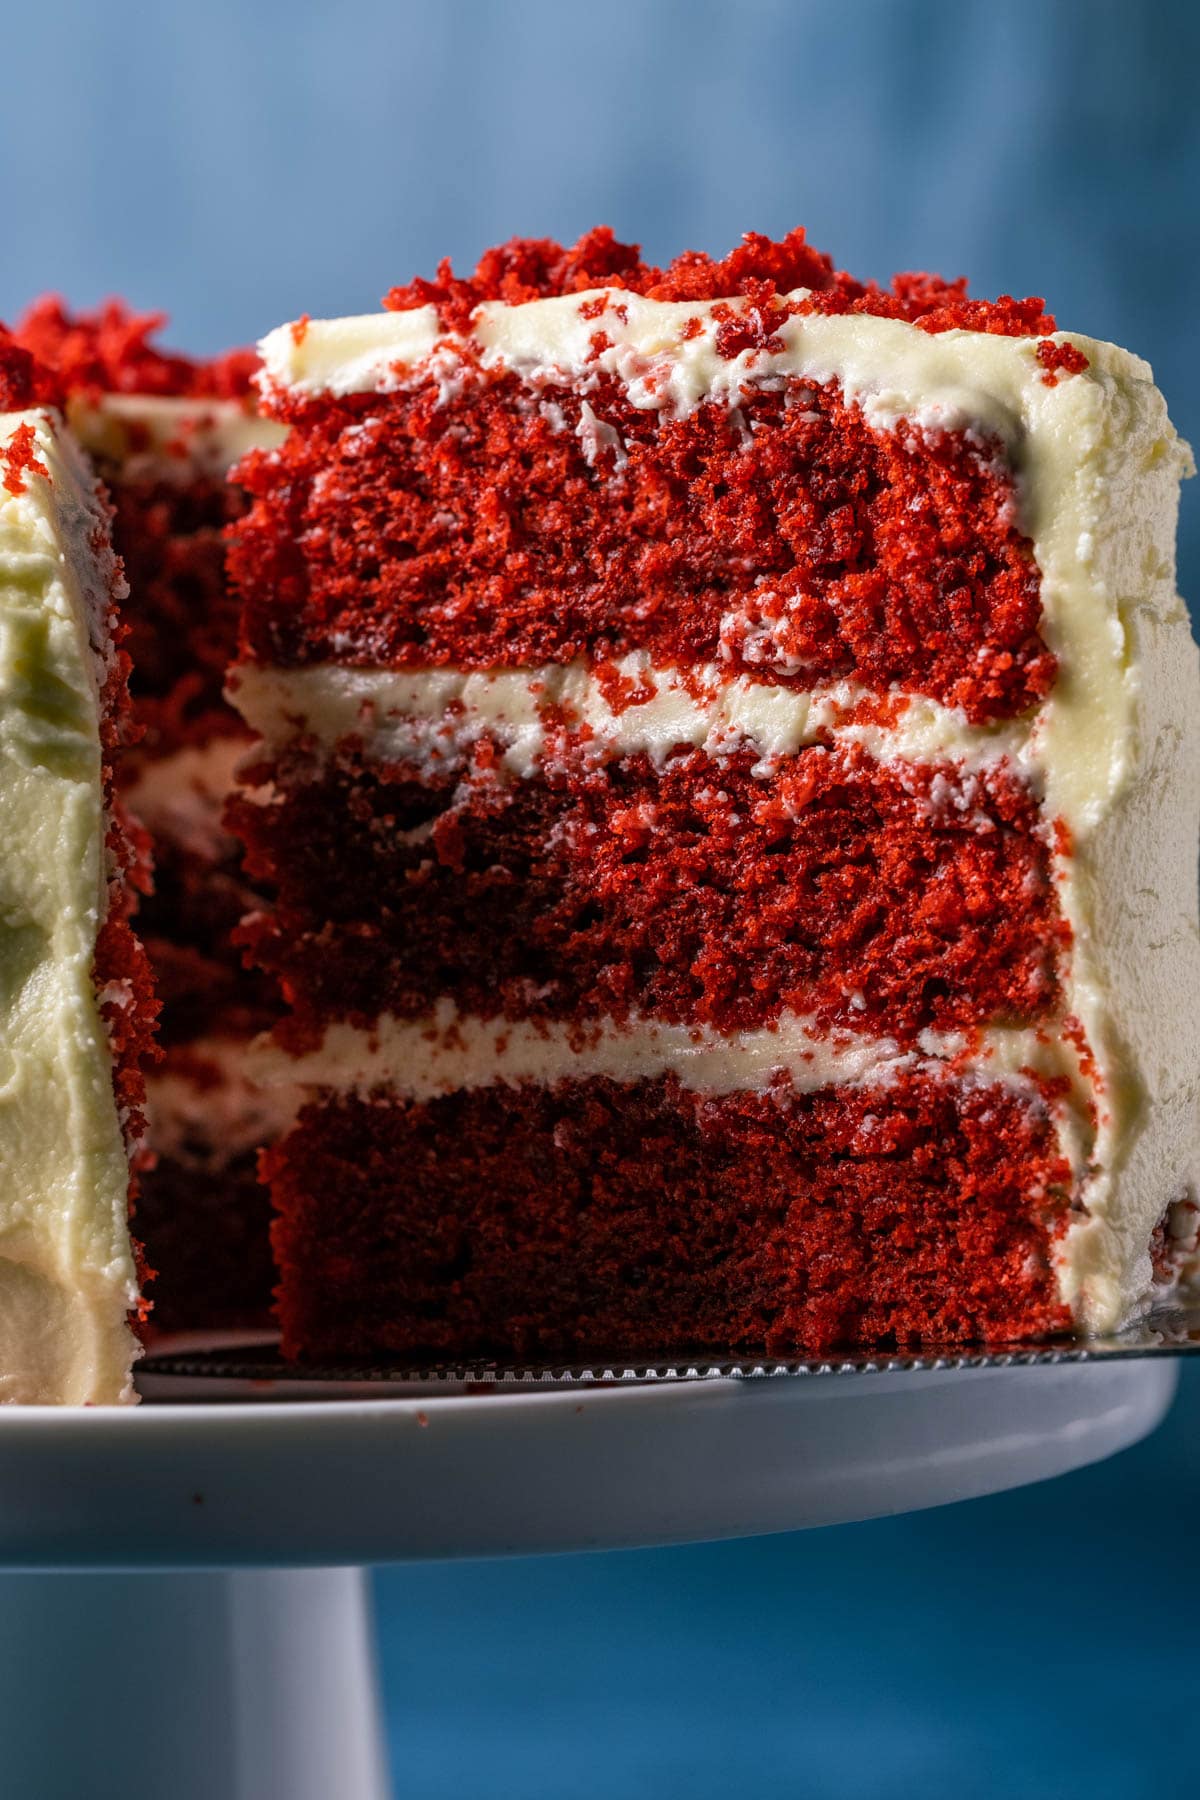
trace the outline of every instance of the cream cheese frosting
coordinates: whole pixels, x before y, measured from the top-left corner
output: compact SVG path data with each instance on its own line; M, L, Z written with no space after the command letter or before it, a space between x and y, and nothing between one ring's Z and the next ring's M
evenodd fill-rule
M250 449L275 447L287 435L284 427L259 415L251 400L184 397L115 393L72 396L67 407L71 430L87 452L124 482L151 481L186 484L201 475L220 480Z
M92 976L96 938L106 907L105 812L100 749L100 695L108 653L106 617L113 569L105 516L86 467L53 413L36 411L0 417L0 446L30 425L44 475L26 469L18 494L0 486L0 902L0 1400L27 1403L128 1401L135 1342L127 1318L138 1297L128 1231L128 1162L112 1084L112 1063Z
M247 1067L247 1045L244 1038L212 1035L189 1040L182 1057L168 1055L165 1067L147 1077L147 1122L156 1150L174 1160L209 1171L225 1167L232 1159L272 1142L291 1127L305 1095L300 1087L280 1082L264 1087L252 1080Z
M156 840L165 840L214 862L228 855L235 843L223 825L223 807L235 784L235 773L249 746L241 735L212 736L203 743L185 745L165 755L139 760L133 779L123 788L123 798L130 811L151 831Z
M862 746L879 760L950 760L974 769L1006 757L1021 765L1027 757L1031 729L1026 721L973 726L964 713L915 694L894 696L895 719L880 721L857 711L878 698L849 680L810 690L771 685L712 664L689 669L656 666L644 651L620 657L611 670L627 697L614 706L614 686L582 661L527 669L465 670L448 667L425 670L367 669L328 664L286 670L244 664L231 673L229 697L273 755L302 741L319 764L353 742L370 761L415 763L432 772L459 763L484 733L503 746L503 764L518 779L532 778L565 729L599 757L645 754L658 765L679 749L698 748L717 758L747 746L759 757L754 771L765 777L786 757L820 739Z
M1044 705L1006 730L1003 742L1042 797L1047 822L1064 826L1056 870L1074 943L1065 975L1064 1044L1080 1028L1092 1054L1096 1131L1078 1191L1079 1213L1056 1250L1060 1293L1082 1325L1111 1330L1149 1293L1151 1232L1168 1207L1200 1184L1200 935L1197 928L1197 842L1200 831L1200 669L1185 610L1174 590L1174 538L1179 479L1192 468L1145 362L1114 346L1074 334L1053 334L1085 355L1087 369L1048 383L1035 340L959 330L937 333L873 316L792 315L780 323L774 349L752 348L727 361L716 350L718 319L713 303L665 303L604 289L510 306L492 302L476 309L467 338L441 333L434 308L280 328L263 342L263 389L305 394L387 393L432 381L445 401L481 368L512 371L533 390L563 383L594 397L597 374L616 377L631 405L679 417L701 403L736 407L747 386L835 381L876 429L960 430L1013 469L1018 516L1041 574L1044 639L1059 661L1059 678ZM492 671L481 679L439 669L413 689L407 723L383 686L367 697L379 737L425 733L440 679L458 707L453 730L484 716L499 698L511 725L510 764L518 775L541 748L528 671ZM736 692L689 711L670 678L655 693L664 732L672 704L686 743L725 725L745 697ZM790 696L769 728L761 713L748 738L804 742L814 697ZM307 717L344 716L365 698L355 670L329 674ZM989 751L969 730L953 738L937 720L932 738L965 758ZM287 702L260 689L248 699L267 716L283 717ZM616 429L589 403L586 430L597 445ZM619 741L631 708L599 726Z
M883 1087L903 1073L950 1073L960 1081L1015 1084L1037 1098L1036 1080L1064 1075L1075 1081L1070 1148L1073 1166L1084 1167L1093 1135L1088 1115L1088 1092L1073 1048L1033 1030L995 1027L970 1043L959 1033L922 1032L916 1049L904 1049L892 1038L848 1031L829 1032L801 1014L787 1013L766 1027L729 1032L644 1017L574 1021L486 1019L461 1013L444 998L429 1017L407 1019L386 1015L365 1028L338 1020L327 1026L320 1044L298 1056L285 1053L268 1037L257 1042L249 1068L263 1086L313 1087L368 1097L381 1090L418 1100L498 1081L511 1084L603 1077L624 1083L673 1075L687 1088L710 1094L760 1089L782 1075L796 1092L811 1092L830 1085Z

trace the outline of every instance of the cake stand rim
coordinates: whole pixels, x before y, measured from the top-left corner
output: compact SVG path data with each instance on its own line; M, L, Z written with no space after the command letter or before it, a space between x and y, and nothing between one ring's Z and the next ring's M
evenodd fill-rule
M0 1417L0 1569L145 1569L333 1566L632 1547L765 1534L920 1509L1045 1479L1113 1454L1155 1429L1173 1398L1178 1362L1151 1360L924 1372L921 1382L897 1372L867 1382L719 1380L319 1403L156 1405L125 1409L8 1409Z

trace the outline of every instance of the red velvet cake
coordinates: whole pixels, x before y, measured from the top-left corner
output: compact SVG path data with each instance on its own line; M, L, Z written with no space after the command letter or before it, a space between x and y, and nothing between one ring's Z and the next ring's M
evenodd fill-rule
M1195 842L1200 801L1200 677L1173 577L1174 512L1186 460L1144 363L1111 346L1060 333L1039 300L974 302L959 285L905 275L886 292L839 274L795 232L778 245L753 236L721 263L690 253L661 271L600 230L573 247L518 241L485 256L476 274L394 289L382 315L284 326L264 342L263 405L288 436L238 469L253 504L233 532L232 573L244 607L233 699L262 741L231 816L271 902L248 917L240 938L289 1003L259 1073L309 1095L294 1127L268 1154L285 1351L296 1356L647 1353L683 1346L780 1352L1107 1329L1194 1260L1198 1082Z
M264 981L242 970L231 932L257 898L242 877L238 847L221 826L222 809L247 733L221 694L236 642L237 608L225 585L223 534L245 505L227 470L253 445L277 442L279 430L257 417L250 382L257 358L243 351L205 363L162 350L154 341L163 321L111 302L93 313L71 315L52 297L34 305L18 327L19 340L57 373L71 426L112 495L115 545L125 564L130 593L124 608L136 742L121 761L123 798L153 839L154 875L138 917L161 996L163 1060L149 1078L147 1142L154 1160L143 1176L137 1221L154 1280L152 1324L157 1327L267 1323L272 1285L267 1198L256 1179L256 1154L272 1133L280 1102L250 1088L241 1067L245 1045L274 1016Z

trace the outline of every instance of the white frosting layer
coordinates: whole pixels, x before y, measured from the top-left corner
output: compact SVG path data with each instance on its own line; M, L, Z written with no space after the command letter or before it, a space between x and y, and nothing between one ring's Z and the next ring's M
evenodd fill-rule
M655 667L645 652L631 652L614 666L631 691L629 703L613 707L612 688L584 663L492 671L363 669L329 664L287 671L244 664L231 675L230 698L274 755L301 741L322 760L352 739L371 761L417 763L431 772L459 763L483 733L505 746L503 761L513 775L528 780L564 730L585 735L588 748L605 757L646 753L659 765L677 749L700 748L717 757L748 745L760 758L756 771L765 776L783 759L827 734L840 742L859 744L878 759L952 760L974 767L1006 755L1020 765L1027 759L1030 731L1026 722L974 728L962 712L914 695L898 701L896 722L885 724L851 716L868 692L848 681L811 691L774 686L710 665L688 670Z
M1174 591L1173 546L1179 478L1190 466L1145 363L1114 346L1070 335L1090 366L1047 386L1034 340L959 331L931 334L901 322L862 316L795 316L781 323L778 348L719 357L714 309L708 304L666 304L602 290L511 307L490 304L476 310L470 342L440 335L434 309L310 324L300 338L285 327L264 341L265 387L308 393L390 392L429 381L443 403L474 377L472 364L515 372L532 390L566 383L588 398L587 441L624 451L598 412L597 373L619 379L630 404L678 417L702 402L736 407L748 385L836 381L877 429L964 430L988 453L1002 454L1015 473L1019 514L1042 576L1043 632L1061 667L1053 693L1028 721L1018 754L1044 800L1047 817L1069 828L1059 866L1063 908L1074 932L1065 1012L1079 1021L1095 1058L1099 1130L1079 1196L1086 1209L1059 1248L1061 1294L1089 1328L1113 1327L1148 1292L1150 1232L1170 1201L1197 1188L1200 1135L1200 935L1197 930L1196 851L1200 819L1200 674L1186 614ZM526 755L519 726L509 747L519 769ZM622 480L619 453L608 480Z
M158 1153L211 1174L248 1151L269 1145L290 1128L304 1097L300 1088L283 1082L264 1087L251 1080L247 1066L248 1046L244 1039L213 1036L189 1041L182 1057L168 1055L165 1067L147 1078L148 1143ZM196 1072L196 1061L204 1065L203 1073Z
M249 747L240 735L211 738L205 743L187 745L165 756L139 760L134 778L122 791L127 808L148 828L157 840L167 840L214 862L228 854L232 842L222 823L223 807L235 784L235 770Z
M0 1401L85 1403L129 1401L134 1340L126 1318L138 1295L127 1226L128 1163L112 1087L112 1059L92 980L94 946L107 901L99 696L108 648L104 624L112 572L105 517L87 470L51 412L0 416L0 447L25 423L35 427L37 454L50 477L25 472L25 491L14 496L0 486L0 881Z
M1069 1140L1072 1156L1086 1159L1090 1140L1086 1086L1078 1081L1078 1064L1071 1047L1026 1030L993 1028L972 1048L960 1034L925 1032L916 1050L904 1050L892 1039L845 1031L827 1034L813 1020L789 1013L767 1027L729 1033L646 1018L576 1022L491 1019L459 1014L450 1000L442 1000L431 1017L412 1020L385 1015L366 1030L341 1021L328 1025L320 1046L301 1056L286 1055L268 1037L256 1044L250 1070L265 1086L280 1083L366 1096L381 1091L418 1100L494 1082L543 1084L599 1077L628 1083L673 1075L688 1089L713 1093L759 1090L781 1075L800 1093L831 1086L885 1086L904 1073L949 1073L962 1081L1016 1084L1036 1095L1030 1076L1066 1076L1077 1085Z
M287 430L276 422L259 416L251 401L122 394L71 397L68 410L72 430L88 452L102 464L106 478L118 481L161 481L184 484L201 475L220 480L252 448L270 449L282 442Z
M961 346L985 341L1020 350L1020 365L1032 365L1037 342L961 331L927 335L902 322L859 315L799 315L780 323L778 350L748 348L730 360L717 351L720 321L711 302L660 302L620 290L596 290L521 304L485 303L476 310L468 338L441 332L435 307L307 322L302 333L289 324L272 331L260 344L263 387L307 396L397 392L432 377L449 399L469 377L462 352L477 356L483 368L512 371L534 386L586 383L600 373L620 379L633 406L681 416L707 400L735 406L745 387L799 377L819 384L836 379L849 399L860 402L872 423L888 428L904 417L950 429L974 430L1006 440L1019 425L1020 409L981 385L962 361ZM738 311L746 303L736 297L720 304ZM593 428L607 429L589 408ZM609 342L597 351L598 332Z

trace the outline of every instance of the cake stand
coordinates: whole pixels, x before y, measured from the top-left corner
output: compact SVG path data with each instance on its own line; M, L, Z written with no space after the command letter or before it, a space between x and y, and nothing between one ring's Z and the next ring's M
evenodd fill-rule
M547 1381L272 1381L251 1369L222 1380L161 1361L143 1376L146 1403L132 1410L12 1408L0 1414L0 1660L0 1793L33 1800L275 1800L384 1800L388 1794L362 1564L410 1559L495 1556L653 1544L781 1531L943 1504L1046 1478L1110 1455L1149 1433L1168 1410L1178 1373L1170 1354L1051 1355L1042 1360L1004 1358L770 1369L673 1365L669 1376L615 1365Z

